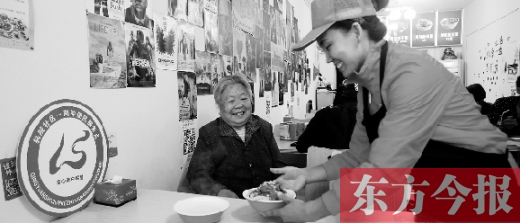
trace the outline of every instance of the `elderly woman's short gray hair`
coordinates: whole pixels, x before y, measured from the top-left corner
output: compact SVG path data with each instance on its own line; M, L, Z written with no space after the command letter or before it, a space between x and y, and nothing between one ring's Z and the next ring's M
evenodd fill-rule
M251 87L247 81L246 78L240 75L235 75L231 76L227 76L220 79L214 90L214 95L215 103L220 107L218 108L222 108L223 102L222 94L225 90L228 87L235 84L241 84L244 88L248 94L250 100L252 104L253 102L253 94L251 88Z

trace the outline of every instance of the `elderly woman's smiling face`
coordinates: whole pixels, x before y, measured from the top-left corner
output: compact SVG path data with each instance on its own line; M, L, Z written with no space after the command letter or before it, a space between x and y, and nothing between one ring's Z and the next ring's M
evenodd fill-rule
M251 116L252 110L252 105L249 93L247 91L241 84L236 83L228 86L223 92L222 95L220 107L220 111L222 119L228 124L233 127L240 127L245 125Z

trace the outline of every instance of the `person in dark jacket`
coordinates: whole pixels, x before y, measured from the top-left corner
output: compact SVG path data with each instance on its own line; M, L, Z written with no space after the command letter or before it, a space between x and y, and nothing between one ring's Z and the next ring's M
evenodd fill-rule
M498 98L495 102L491 107L489 112L488 117L493 125L497 126L501 131L505 133L509 136L513 136L520 135L520 124L519 126L520 118L520 96L509 96L507 97ZM516 81L516 92L520 94L520 75Z
M236 198L242 198L242 191L257 187L264 182L276 179L276 175L270 172L270 168L284 167L285 165L280 159L280 153L274 137L272 124L252 114L252 93L251 88L245 77L236 75L222 78L217 85L214 92L215 101L220 111L220 117L200 128L198 141L187 173L187 179L193 191L200 194Z
M153 29L154 25L154 21L147 16L146 12L148 4L148 0L130 0L133 4L125 10L125 22L127 22L144 27L151 29Z
M301 153L307 153L310 146L322 147L332 149L348 149L352 134L356 123L357 101L357 92L354 84L350 84L346 85L342 85L342 90L337 93L332 106L326 107L316 112L315 116L312 118L302 134L298 139L296 143L297 150Z
M481 107L481 114L486 115L488 115L490 111L492 104L485 102L484 100L486 97L486 92L482 86L480 84L476 83L477 84L474 84L467 86L467 90L474 96L476 103L480 105Z
M297 150L301 153L307 153L310 146L322 147L332 149L348 149L351 137L356 121L356 116L357 108L355 104L344 104L342 105L325 107L317 112L306 127L304 131L297 140L296 145Z

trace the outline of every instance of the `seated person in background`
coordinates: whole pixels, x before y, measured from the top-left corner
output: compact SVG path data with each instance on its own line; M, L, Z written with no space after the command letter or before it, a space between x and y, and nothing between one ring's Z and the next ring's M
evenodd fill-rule
M348 149L351 137L356 121L356 114L357 110L356 106L350 106L346 104L345 105L331 106L326 107L318 111L306 127L303 133L301 134L296 143L296 149L301 153L307 153L310 146L322 147L332 149Z
M480 84L476 83L477 84L474 84L467 86L467 90L473 95L476 102L478 104L481 106L480 112L484 115L488 115L490 111L492 104L485 102L484 100L486 97L486 92L482 86Z
M250 86L244 77L235 75L222 78L217 85L214 92L214 99L220 111L220 117L200 128L198 141L187 173L187 179L192 190L199 194L236 198L242 198L242 192L247 189L258 187L261 183L276 179L276 175L270 172L270 168L282 167L286 165L279 159L280 153L273 134L273 128L271 124L257 116L252 114L252 92Z
M496 126L505 133L509 136L516 135L520 135L520 129L519 125L520 115L519 109L520 96L510 96L497 99L490 109L488 116L492 124ZM517 93L520 93L520 75L516 81L516 89Z
M315 116L313 117L296 143L297 150L301 153L307 153L310 146L322 147L332 149L348 149L351 137L356 123L357 101L355 88L354 84L350 84L345 87L341 94L336 95L333 106L326 107L316 112Z

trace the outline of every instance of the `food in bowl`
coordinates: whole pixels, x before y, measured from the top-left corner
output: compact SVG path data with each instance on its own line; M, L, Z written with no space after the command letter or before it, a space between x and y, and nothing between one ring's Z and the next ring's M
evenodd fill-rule
M293 190L283 189L279 187L279 185L274 182L265 182L257 188L248 189L250 190L245 190L242 194L245 199L246 199L252 208L260 212L263 212L284 207L286 204L284 201L279 199L280 194L285 194L292 199L296 198L296 194ZM276 197L273 195L276 194Z
M416 23L416 28L421 31L427 31L431 29L433 25L433 22L427 19L419 19Z
M459 21L459 18L443 18L440 22L441 26L445 29L448 30L452 29L456 27Z
M279 200L278 198L279 194L285 194L288 192L287 191L281 188L279 184L273 181L269 181L263 183L249 194L249 198L253 200Z

